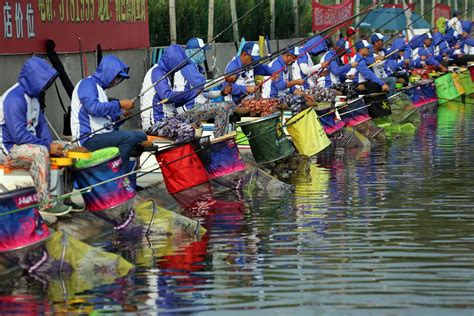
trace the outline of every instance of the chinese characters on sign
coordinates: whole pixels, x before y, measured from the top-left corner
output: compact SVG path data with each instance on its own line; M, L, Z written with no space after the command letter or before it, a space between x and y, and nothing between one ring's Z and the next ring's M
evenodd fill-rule
M315 31L322 30L331 26L336 23L344 21L349 18L353 15L353 8L354 0L344 0L341 4L328 6L319 4L318 2L314 0L312 5L313 9L313 32ZM352 23L352 21L349 21L343 25L339 25L339 27L343 27Z
M99 43L106 49L123 49L149 47L147 13L147 0L0 0L2 7L0 13L3 29L3 36L0 40L0 53L31 53L44 51L44 43L46 39L56 40L58 51L67 52L78 51L78 37L83 39L86 50L92 50Z

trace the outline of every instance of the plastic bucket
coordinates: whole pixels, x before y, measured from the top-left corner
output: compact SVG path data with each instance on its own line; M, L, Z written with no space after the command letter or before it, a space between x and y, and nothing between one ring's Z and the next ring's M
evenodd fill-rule
M188 142L171 147L157 152L155 157L161 168L165 184L170 194L177 193L209 181L209 177L206 170L193 145Z
M279 160L288 156L294 152L294 149L291 143L286 136L283 130L280 120L280 113L276 113L257 120L239 124L243 132L248 138L252 153L257 163L267 163Z
M325 109L315 109L316 112L318 116L319 121L321 124L326 134L330 135L344 128L345 124L342 120L337 117L336 112L332 107L329 107Z
M464 72L459 74L459 78L462 85L467 96L474 93L474 86L473 81L469 72Z
M207 171L210 179L214 179L240 171L245 170L246 166L242 159L235 139L235 135L228 135L214 140L208 145L201 156L202 160Z
M461 92L457 88L454 81L451 73L442 76L436 79L435 78L436 93L439 99L439 104L443 104L449 101L457 98L461 96Z
M7 252L14 250L18 250L38 243L48 238L50 235L48 228L42 219L37 209L34 205L39 203L35 188L29 187L1 193L0 194L0 253ZM7 212L15 211L9 214ZM16 210L24 209L20 211Z
M338 111L340 117L345 124L350 127L356 126L371 119L368 113L367 107L362 98L358 98L351 101L346 105L339 108Z
M387 93L374 93L364 96L364 103L369 106L368 109L368 113L371 118L376 118L388 116L391 114L391 110L389 102L387 98Z
M93 152L91 158L79 160L74 164L73 173L74 184L76 189L82 189L123 175L122 161L119 155L119 149L116 147L108 147ZM122 177L115 180L91 188L89 192L83 192L82 195L87 209L93 212L111 209L128 201L134 197L136 193L127 177Z
M295 115L286 122L287 130L291 136L294 144L298 151L301 155L312 156L318 153L331 144L331 143L319 121L316 113L313 108L309 108Z

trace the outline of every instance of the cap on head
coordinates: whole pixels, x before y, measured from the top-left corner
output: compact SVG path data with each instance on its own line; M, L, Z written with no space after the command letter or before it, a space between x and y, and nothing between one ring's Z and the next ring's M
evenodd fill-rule
M369 49L373 46L369 44L366 40L362 40L362 41L357 42L355 46L357 50L359 50L363 48L367 48Z
M199 49L205 47L206 45L203 40L204 39L198 38L190 38L186 44L186 49ZM205 50L209 50L210 48L208 45L205 49Z
M249 42L245 43L242 49L242 52L244 52L250 55L251 56L253 61L260 59L260 49L259 45L254 42Z
M299 47L294 47L290 49L289 49L284 53L289 54L296 56L298 56L300 52L300 51Z
M354 35L358 30L353 27L349 27L346 31L346 35L349 36Z
M387 37L380 33L375 33L371 35L371 43L373 44L378 41L380 40L384 41L388 38Z
M461 16L461 12L458 10L454 10L453 13L453 17L457 17Z

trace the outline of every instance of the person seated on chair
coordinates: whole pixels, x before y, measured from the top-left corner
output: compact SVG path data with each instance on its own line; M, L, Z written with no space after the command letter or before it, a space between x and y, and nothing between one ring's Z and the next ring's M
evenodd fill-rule
M296 86L297 89L306 90L313 88L318 84L318 79L323 78L328 72L327 68L329 65L329 61L321 59L322 62L315 65L312 60L311 56L316 56L328 50L326 42L321 36L315 36L306 42L303 46L299 48L300 54L297 60L292 65L292 79L306 79L302 86ZM319 80L323 81L324 79Z
M359 84L357 90L358 90L365 94L381 92L382 91L389 92L390 89L388 85L378 77L375 74L373 69L368 67L367 62L367 56L369 56L371 46L365 39L356 43L356 49L357 53L354 61L358 63L356 67L356 72L354 76L355 77L354 81Z
M434 67L439 70L445 72L447 71L447 68L438 62L435 57L435 48L433 45L433 39L431 33L427 33L419 36L421 38L414 37L411 41L411 45L414 46L421 42L418 46L413 49L412 55L412 59L410 63L410 67L421 68L426 68L430 66Z
M147 72L142 85L141 111L142 127L147 134L166 137L179 142L193 139L196 135L196 130L200 121L215 118L215 124L214 136L219 137L226 134L230 115L235 108L235 104L231 102L212 103L207 101L199 104L199 97L205 87L206 79L198 70L196 62L200 62L199 52L189 60L187 53L181 46L174 44L167 48L159 61ZM226 95L231 93L231 87L225 87L219 94ZM203 46L196 48L188 48L188 55L192 56L195 49L200 50Z
M57 71L42 58L34 57L27 60L23 65L20 72L18 82L8 89L0 98L0 146L6 168L28 168L41 203L39 209L40 213L57 216L66 215L72 208L58 202L51 202L50 189L50 155L57 156L63 156L63 145L52 141L52 136L48 128L47 122L43 111L44 105L45 92L52 84L58 75Z
M410 50L403 38L397 38L392 42L392 46L390 48L389 56L386 58L384 68L385 66L385 71L388 76L395 77L399 82L404 83L408 83L409 75L410 55Z
M146 134L141 131L129 130L119 130L118 124L114 126L114 122L123 117L129 116L134 106L133 101L128 99L116 100L109 100L106 94L106 90L115 87L125 79L129 78L129 67L116 57L112 55L108 55L102 59L94 74L78 82L74 89L71 104L71 127L73 139L90 151L93 151L107 147L118 147L123 165L123 170L127 170L132 152L136 147L147 140Z
M263 98L275 98L282 97L293 94L305 97L309 101L313 101L313 97L308 95L302 90L297 88L296 86L301 86L305 83L305 79L299 79L293 80L292 75L291 64L296 60L299 53L299 47L295 47L285 51L282 55L275 59L269 64L272 74L279 74L274 76L264 84L263 93L262 92Z
M341 83L341 78L346 78L350 70L355 68L358 63L354 61L352 61L345 65L342 63L341 58L347 51L348 47L348 43L345 39L341 38L336 43L329 51L322 56L321 60L330 63L328 68L329 70L328 74L324 78L324 87L328 88Z
M369 55L366 59L366 63L373 71L377 77L383 81L388 85L390 89L389 93L393 93L395 89L396 79L393 77L389 77L385 71L385 56L387 55L387 51L384 47L384 43L387 37L380 33L375 33L371 35L371 39L372 47L368 50L370 51Z
M237 103L240 103L241 101L255 98L255 93L258 88L255 81L255 76L259 75L266 76L271 76L271 70L269 66L264 64L260 64L255 67L251 67L247 69L241 69L245 66L257 62L260 58L260 49L258 44L254 42L246 42L244 45L239 56L235 56L227 65L225 71L226 74L235 72L236 71L240 71L227 77L226 78L226 85L232 85L232 95L227 97L226 100L232 100Z

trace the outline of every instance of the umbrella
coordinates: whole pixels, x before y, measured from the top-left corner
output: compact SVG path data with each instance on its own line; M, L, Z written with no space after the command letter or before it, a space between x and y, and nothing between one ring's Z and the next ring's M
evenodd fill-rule
M408 24L414 21L416 22L412 25L414 29L430 29L431 27L429 23L425 19L420 17L418 14L412 13L411 18L411 22L406 23L408 22L402 8L379 8L369 13L360 25L360 28L373 29L388 30L395 31L402 30L406 29Z

